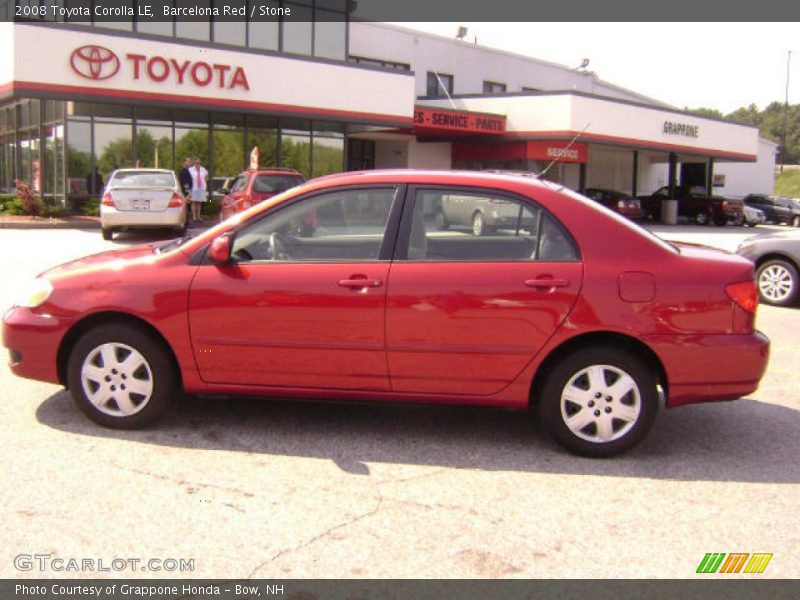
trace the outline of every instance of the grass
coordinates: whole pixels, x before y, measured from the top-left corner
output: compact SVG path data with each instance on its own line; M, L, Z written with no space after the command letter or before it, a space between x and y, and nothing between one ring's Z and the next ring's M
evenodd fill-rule
M781 196L796 197L800 197L800 169L796 168L784 168L783 174L776 170L775 185L775 194Z

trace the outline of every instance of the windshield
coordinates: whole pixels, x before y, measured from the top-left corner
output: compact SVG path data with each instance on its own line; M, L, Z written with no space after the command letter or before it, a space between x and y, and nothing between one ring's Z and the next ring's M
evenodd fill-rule
M142 172L118 171L113 177L109 183L109 187L175 187L175 177L173 173L167 172Z

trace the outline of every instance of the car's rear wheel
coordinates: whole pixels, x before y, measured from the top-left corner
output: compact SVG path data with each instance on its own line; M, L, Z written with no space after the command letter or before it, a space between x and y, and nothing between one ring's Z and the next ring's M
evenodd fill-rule
M712 220L715 226L721 226L719 227L726 225L727 220L725 216L723 215L715 215Z
M588 457L610 457L630 449L642 440L654 422L658 409L658 394L655 375L648 365L628 352L608 346L582 348L563 359L549 372L541 390L539 413L542 423L556 441L571 452Z
M112 324L93 329L82 336L71 351L68 364L68 381L72 396L79 408L92 420L107 427L123 429L134 429L150 425L166 412L178 390L178 380L171 354L164 345L147 334L127 324Z
M102 236L103 239L108 241L113 239L113 235L114 231L113 228L102 228L101 232Z
M779 259L772 259L766 261L758 267L756 274L756 280L761 301L767 304L779 306L791 305L797 300L800 289L800 281L798 281L798 272L796 267L787 261Z

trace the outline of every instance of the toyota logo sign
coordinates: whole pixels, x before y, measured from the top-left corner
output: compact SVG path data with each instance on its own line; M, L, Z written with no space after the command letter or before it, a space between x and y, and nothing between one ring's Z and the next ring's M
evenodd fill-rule
M120 61L114 52L104 47L93 45L88 45L75 49L72 53L70 59L70 63L74 71L81 76L88 79L97 80L102 80L107 79L115 75L120 70Z

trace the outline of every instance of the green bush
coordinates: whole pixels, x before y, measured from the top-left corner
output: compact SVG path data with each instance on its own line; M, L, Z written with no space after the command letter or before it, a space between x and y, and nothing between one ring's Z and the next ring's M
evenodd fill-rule
M776 172L775 185L775 194L781 196L796 197L800 197L800 168L789 168L785 167L783 173Z
M14 201L16 197L14 194L0 194L0 212L6 212L8 204Z
M93 200L88 200L82 203L79 210L79 214L86 216L99 216L100 210L100 205L99 200L95 199L91 199Z
M5 203L5 211L7 215L21 216L27 214L21 202L16 198L14 198Z

